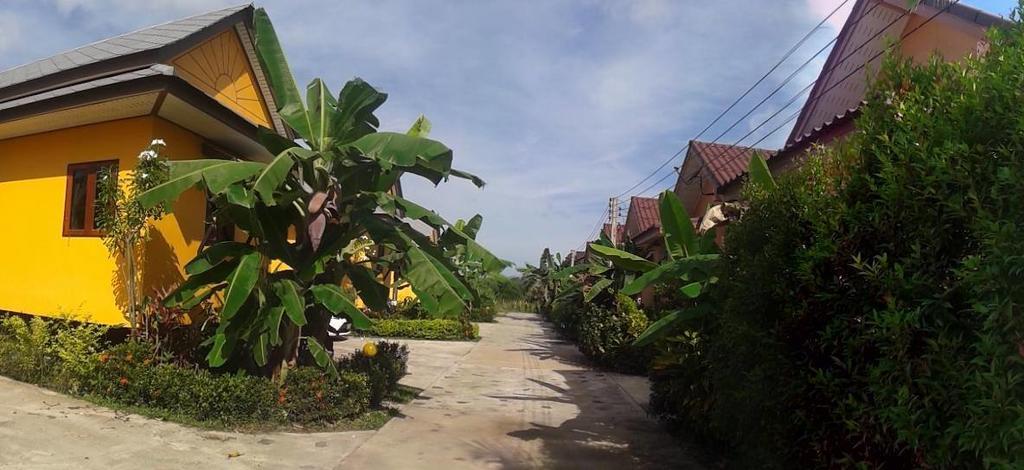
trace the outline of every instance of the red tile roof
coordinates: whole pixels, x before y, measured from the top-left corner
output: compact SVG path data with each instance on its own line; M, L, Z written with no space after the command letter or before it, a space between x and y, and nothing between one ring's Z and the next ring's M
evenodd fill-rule
M657 198L633 196L631 199L626 223L628 235L632 238L645 232L653 228L660 228L661 224L660 219L660 212Z
M689 151L700 158L718 186L723 186L735 180L746 173L751 159L755 152L760 153L765 159L769 159L775 151L763 149L704 142L694 140L690 142Z
M625 228L623 224L616 225L616 242L621 243L624 239ZM611 240L610 224L606 223L603 224L602 233Z

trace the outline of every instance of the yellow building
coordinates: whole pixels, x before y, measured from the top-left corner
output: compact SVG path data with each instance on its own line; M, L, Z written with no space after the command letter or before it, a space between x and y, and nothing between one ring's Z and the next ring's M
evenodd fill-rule
M150 27L0 72L0 221L0 250L6 267L0 275L0 310L50 316L67 314L99 323L118 325L126 324L124 296L116 261L106 251L93 221L96 171L114 164L122 174L135 168L138 153L155 138L165 139L170 159L227 156L264 161L272 157L256 140L257 127L265 127L287 136L253 48L252 6L238 6ZM182 266L195 255L206 231L206 197L198 190L190 190L176 203L172 214L157 222L142 268L143 294L173 286L183 278Z

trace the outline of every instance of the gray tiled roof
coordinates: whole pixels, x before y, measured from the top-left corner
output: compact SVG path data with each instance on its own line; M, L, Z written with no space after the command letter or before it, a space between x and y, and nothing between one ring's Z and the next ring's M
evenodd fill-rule
M84 46L43 59L0 72L0 88L6 87L42 77L51 74L106 60L139 52L162 48L199 32L225 18L250 6L248 3L202 14L146 28Z
M4 102L0 102L0 111L36 102L67 95L95 88L157 75L173 75L173 67L161 64L157 64L146 68L84 82L73 85Z

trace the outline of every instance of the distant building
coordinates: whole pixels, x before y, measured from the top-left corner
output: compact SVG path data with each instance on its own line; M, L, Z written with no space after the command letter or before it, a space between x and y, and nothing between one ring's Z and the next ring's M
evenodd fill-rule
M657 198L635 196L631 198L624 226L624 233L626 237L642 256L653 261L659 261L665 258L665 248L662 242L659 203Z

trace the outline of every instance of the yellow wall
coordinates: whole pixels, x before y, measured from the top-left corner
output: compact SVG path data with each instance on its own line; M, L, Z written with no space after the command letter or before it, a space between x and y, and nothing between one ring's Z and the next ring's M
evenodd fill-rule
M201 138L159 118L146 116L67 129L0 141L0 220L4 221L0 236L0 251L6 267L0 277L0 309L49 316L70 314L76 318L106 324L126 324L122 310L124 295L117 266L98 237L64 237L62 233L68 164L103 160L118 159L122 177L135 166L138 154L154 138L164 138L168 145L167 154L175 158L193 158L199 154ZM194 255L202 235L205 201L199 190L190 190L174 205L174 214L157 223L158 230L148 248L146 265L143 269L146 295L158 284L169 286L182 277L180 267Z
M260 92L251 67L236 32L232 30L228 30L186 52L172 61L177 73L187 81L241 116L255 124L271 127L269 114Z

